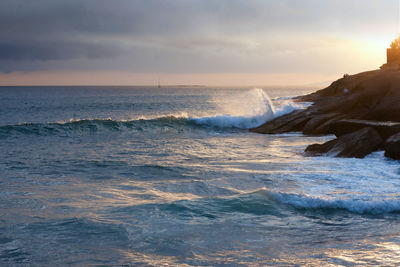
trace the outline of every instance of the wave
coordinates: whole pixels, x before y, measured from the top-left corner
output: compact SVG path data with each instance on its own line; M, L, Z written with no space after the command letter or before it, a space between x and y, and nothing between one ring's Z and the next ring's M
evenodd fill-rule
M264 115L251 117L242 116L220 115L215 116L205 117L199 118L195 118L189 119L197 124L202 125L207 125L222 128L232 128L247 129L255 127L269 120L262 116Z
M109 130L120 131L126 129L135 129L141 131L147 126L151 128L169 126L167 127L186 126L191 127L195 126L225 128L230 128L247 129L256 127L279 116L289 113L296 109L300 109L304 107L287 99L277 101L275 106L267 94L262 89L256 88L243 94L234 96L230 99L226 99L226 104L220 109L223 111L216 115L200 117L192 117L185 113L176 114L156 117L143 117L133 120L121 121L123 120L103 119L72 119L66 122L32 123L26 123L15 125L10 125L0 126L0 139L13 134L26 134L43 135L60 134L68 132L81 131L97 132L103 130Z
M200 118L191 118L195 123L203 125L208 125L223 128L234 128L247 129L256 127L275 118L291 112L298 109L303 109L304 105L295 103L289 98L282 99L275 101L275 104L263 90L259 88L255 88L247 92L233 96L227 100L225 105L222 105L222 109L226 113L222 115L209 116Z
M268 198L273 200L281 204L289 205L298 209L311 209L315 210L319 209L338 210L345 210L359 214L371 214L376 215L380 214L400 212L400 199L350 199L327 199L320 197L316 197L305 195L290 193L285 193L269 191L264 191Z
M149 120L142 119L129 121L121 121L109 119L93 119L71 120L68 122L33 123L26 123L15 125L0 126L0 138L5 138L16 135L35 135L39 136L58 135L64 136L62 135L75 132L83 133L85 132L92 133L104 131L116 131L133 130L142 131L146 128L150 128L166 126L175 127L179 125L185 125L189 123L187 119L183 118L178 118L170 116L163 117Z
M345 199L326 199L297 194L276 192L265 190L259 190L251 193L239 194L228 197L208 198L210 197L188 200L180 200L168 203L162 203L144 204L148 209L151 205L155 209L171 213L175 215L186 217L206 217L210 219L214 219L220 217L225 213L231 214L236 213L256 215L271 215L280 217L288 215L287 211L294 208L298 211L303 211L319 213L349 212L364 215L379 215L400 212L400 200L393 199L367 200ZM144 207L135 205L129 207L119 208L115 212L127 212L132 213Z
M190 118L194 123L201 125L206 125L221 128L235 128L246 129L258 126L263 123L274 118L274 107L268 95L260 88L254 88L254 89L236 94L231 95L222 99L213 99L217 107L217 111L215 115L198 118Z

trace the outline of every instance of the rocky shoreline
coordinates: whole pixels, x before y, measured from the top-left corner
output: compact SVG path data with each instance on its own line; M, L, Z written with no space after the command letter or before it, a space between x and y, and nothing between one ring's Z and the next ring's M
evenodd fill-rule
M338 157L351 157L362 158L371 153L380 150L385 150L385 156L400 160L400 71L396 69L382 69L360 73L355 75L346 75L342 78L334 82L328 87L311 94L295 98L296 101L307 102L314 102L311 106L304 110L298 110L275 119L249 131L264 134L277 134L291 132L301 132L306 135L327 135L334 134L337 138L326 143L310 145L305 151L308 155L315 156L326 154Z

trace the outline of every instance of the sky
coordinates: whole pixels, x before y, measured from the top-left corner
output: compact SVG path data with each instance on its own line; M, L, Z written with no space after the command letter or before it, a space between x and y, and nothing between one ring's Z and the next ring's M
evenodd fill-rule
M272 85L308 85L324 83L335 80L345 73L355 73L378 68L386 61L386 49L399 32L399 0L113 0L0 0L0 85L155 85L160 80L162 84L185 84L229 86Z

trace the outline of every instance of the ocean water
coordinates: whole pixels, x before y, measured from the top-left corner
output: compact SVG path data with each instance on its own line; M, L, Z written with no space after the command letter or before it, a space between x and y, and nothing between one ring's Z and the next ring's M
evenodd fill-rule
M291 96L309 93L310 89L201 88L101 87L1 87L0 96L0 266L108 266L112 265L151 266L266 266L270 265L293 266L311 265L336 266L376 265L397 266L400 260L400 162L386 159L380 151L362 159L342 159L327 157L307 157L302 153L308 144L330 140L332 136L309 137L296 133L277 135L250 134L247 129L293 110L306 107L309 103L295 104L290 100Z

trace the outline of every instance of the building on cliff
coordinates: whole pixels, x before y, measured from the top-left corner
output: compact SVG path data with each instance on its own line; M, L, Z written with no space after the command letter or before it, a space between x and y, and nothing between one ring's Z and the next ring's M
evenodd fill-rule
M387 49L387 63L382 66L381 68L387 68L400 69L400 36L392 42L390 46L391 47Z

